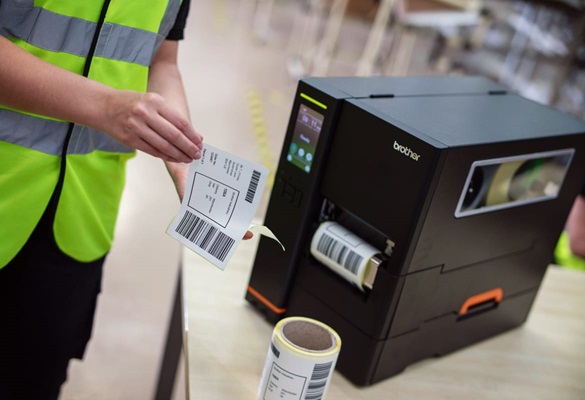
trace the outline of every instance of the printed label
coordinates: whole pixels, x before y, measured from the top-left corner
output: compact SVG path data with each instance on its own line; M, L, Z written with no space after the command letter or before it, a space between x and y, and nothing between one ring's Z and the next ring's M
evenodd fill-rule
M262 165L245 160L205 143L201 159L191 162L187 185L179 213L172 222L167 230L168 234L218 267L224 269L255 215L269 170Z
M276 342L272 341L268 353L259 390L259 398L263 400L320 400L324 398L338 354L334 355L330 358L318 361L297 356L280 347Z

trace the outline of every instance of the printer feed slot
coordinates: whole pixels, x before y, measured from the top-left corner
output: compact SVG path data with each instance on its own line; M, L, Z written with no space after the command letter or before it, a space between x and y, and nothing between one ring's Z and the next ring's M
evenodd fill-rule
M459 318L468 317L487 310L497 307L503 298L503 290L500 288L495 288L485 292L469 297L463 304L459 311Z
M556 198L558 195L574 153L574 149L563 150L496 159L477 161L473 163L470 170L455 213L458 218Z

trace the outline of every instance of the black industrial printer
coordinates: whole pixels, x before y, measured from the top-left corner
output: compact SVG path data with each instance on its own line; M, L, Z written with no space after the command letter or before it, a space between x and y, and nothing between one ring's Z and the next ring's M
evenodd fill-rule
M448 353L515 327L525 322L574 199L585 180L585 124L577 119L524 98L482 77L354 77L350 78L308 78L299 82L264 223L271 228L287 249L283 251L274 241L261 238L245 298L274 322L286 316L298 315L314 318L328 324L340 334L343 344L336 368L356 385L368 385L396 374L418 360Z

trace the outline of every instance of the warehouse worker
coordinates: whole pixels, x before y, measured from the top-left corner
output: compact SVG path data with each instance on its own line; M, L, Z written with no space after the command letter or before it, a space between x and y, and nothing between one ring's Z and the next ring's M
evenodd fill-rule
M137 149L164 160L180 195L184 190L188 163L199 158L203 139L192 127L187 117L188 109L177 65L178 39L182 38L189 2L180 0L0 0L0 399L56 399L66 376L69 359L82 357L91 333L94 309L101 284L102 265L112 243L115 221L124 182L125 163Z
M562 233L555 251L555 262L566 267L585 271L585 186L575 200L565 225L565 229Z
M577 196L570 213L567 221L566 228L569 238L570 248L573 254L585 260L585 185L581 193L581 194Z

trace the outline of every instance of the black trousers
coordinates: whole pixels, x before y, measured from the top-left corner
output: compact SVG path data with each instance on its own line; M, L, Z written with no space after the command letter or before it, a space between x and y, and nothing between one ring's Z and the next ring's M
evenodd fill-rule
M81 359L90 338L97 299L101 286L103 259L89 263L81 263L63 254L58 248L52 235L52 213L47 212L22 250L7 266L0 270L0 400L54 400L59 397L60 389L67 377L67 370L70 359L75 358Z

